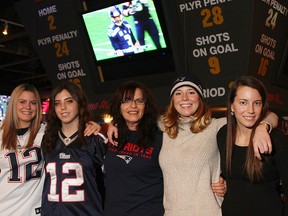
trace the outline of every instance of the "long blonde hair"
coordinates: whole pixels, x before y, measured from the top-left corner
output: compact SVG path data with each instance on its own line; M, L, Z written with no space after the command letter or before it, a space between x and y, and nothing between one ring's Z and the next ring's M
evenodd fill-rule
M36 88L33 86L29 84L21 84L14 89L11 95L8 105L7 110L4 121L1 127L3 131L1 147L3 149L16 150L17 142L17 129L19 129L19 117L18 117L16 108L20 95L25 91L31 92L35 95L37 102L37 112L35 118L33 119L29 128L30 133L28 141L25 147L26 148L28 148L32 146L35 138L40 127L42 114L41 101L39 94Z
M202 98L200 96L199 99L199 106L196 112L190 117L191 119L191 125L190 129L192 133L198 133L204 130L211 122L211 112L204 103ZM172 97L174 96L172 96L168 107L167 110L163 115L163 120L164 132L167 133L170 138L175 139L177 136L179 131L179 127L178 122L180 116L176 109L175 110L174 103Z

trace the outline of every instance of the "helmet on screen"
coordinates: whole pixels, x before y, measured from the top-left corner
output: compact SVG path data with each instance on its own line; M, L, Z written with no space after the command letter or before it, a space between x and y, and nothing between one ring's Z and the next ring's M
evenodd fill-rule
M123 24L123 19L121 9L120 11L119 7L115 6L112 6L110 9L110 14L111 20L115 25L120 26Z

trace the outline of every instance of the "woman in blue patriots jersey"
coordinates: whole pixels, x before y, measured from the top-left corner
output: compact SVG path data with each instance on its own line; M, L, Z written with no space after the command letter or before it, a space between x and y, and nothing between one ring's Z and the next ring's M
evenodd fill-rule
M119 131L118 147L109 144L104 163L105 175L105 184L106 190L104 212L104 216L160 216L164 214L163 201L163 181L162 172L159 165L158 158L162 143L162 138L163 134L158 130L157 123L157 111L155 107L155 103L152 95L146 86L139 82L132 81L122 84L116 91L112 100L110 108L110 113L113 117L113 121L118 125Z
M47 115L47 128L42 142L45 164L46 177L45 178L42 199L42 206L41 215L63 215L67 216L82 215L87 215L100 216L103 214L101 194L98 188L97 180L101 180L101 173L96 171L103 165L103 156L105 152L104 145L106 138L102 135L84 137L83 132L85 127L85 123L90 117L85 96L80 88L76 85L70 82L66 82L54 88L51 98L51 107Z

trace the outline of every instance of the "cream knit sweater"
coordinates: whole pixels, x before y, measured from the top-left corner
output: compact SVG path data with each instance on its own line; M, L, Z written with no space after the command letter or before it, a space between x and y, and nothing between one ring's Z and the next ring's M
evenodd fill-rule
M216 137L218 131L226 122L226 118L219 119L213 119L210 125L203 131L197 134L193 134L190 130L190 124L186 119L182 119L179 125L181 128L176 139L170 139L166 133L164 133L162 148L159 157L160 164L164 178L164 200L165 216L221 216L221 208L222 198L221 198L214 194L211 188L211 182L219 182L220 168L220 157Z

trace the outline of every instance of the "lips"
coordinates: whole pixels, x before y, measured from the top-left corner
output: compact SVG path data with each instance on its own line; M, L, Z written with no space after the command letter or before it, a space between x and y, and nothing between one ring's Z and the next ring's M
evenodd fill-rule
M64 117L69 115L69 112L64 112L60 114L62 115L60 116L63 116Z
M31 115L33 113L30 111L22 111L22 114L27 115Z
M191 104L182 104L179 106L184 107L191 107L193 105Z
M255 118L255 116L243 116L244 119L249 120L254 120Z

